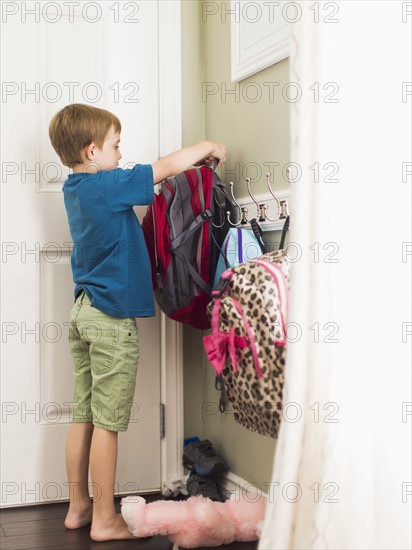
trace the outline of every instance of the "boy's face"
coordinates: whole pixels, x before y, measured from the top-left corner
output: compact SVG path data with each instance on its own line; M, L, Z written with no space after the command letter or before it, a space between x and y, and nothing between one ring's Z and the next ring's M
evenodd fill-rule
M96 145L93 150L93 161L98 165L100 170L112 170L118 167L118 162L122 157L119 146L120 140L120 134L116 132L112 126L105 139L101 150Z

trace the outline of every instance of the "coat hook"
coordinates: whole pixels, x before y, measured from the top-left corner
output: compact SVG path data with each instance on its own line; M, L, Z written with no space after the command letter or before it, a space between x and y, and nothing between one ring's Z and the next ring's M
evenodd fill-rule
M265 210L263 207L267 205L259 205L259 204L256 200L251 191L251 179L252 178L248 177L246 179L248 192L251 198L256 205L257 209L257 211L258 221L262 222L266 220L265 215Z
M229 182L230 188L230 192L233 200L238 209L241 214L241 217L239 221L235 223L231 221L230 216L230 212L226 210L226 216L228 221L230 225L236 227L242 224L247 224L248 222L247 218L248 208L246 207L241 207L238 203L234 195L233 188L233 182Z
M286 218L289 216L290 216L289 206L289 202L285 200L281 200L283 201L280 201L281 213L281 218Z
M265 205L261 205L264 207L264 211L265 219L271 222L275 222L280 218L282 213L282 209L280 201L276 196L273 191L271 186L270 177L270 173L267 173L266 175L268 188L270 193L274 199L275 199L277 204L278 214L276 218L272 219L267 216L267 206Z

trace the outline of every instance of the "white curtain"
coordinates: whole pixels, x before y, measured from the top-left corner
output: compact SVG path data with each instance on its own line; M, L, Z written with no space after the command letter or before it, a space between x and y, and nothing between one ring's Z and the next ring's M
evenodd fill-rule
M293 184L293 212L290 239L294 244L288 256L293 260L283 421L276 450L268 505L259 550L316 549L411 549L411 513L412 491L411 452L412 403L411 392L411 267L412 263L411 206L411 45L412 4L406 1L344 1L336 2L297 2L302 18L293 25L289 80L297 84L303 95L291 108L292 161L299 164L303 176Z

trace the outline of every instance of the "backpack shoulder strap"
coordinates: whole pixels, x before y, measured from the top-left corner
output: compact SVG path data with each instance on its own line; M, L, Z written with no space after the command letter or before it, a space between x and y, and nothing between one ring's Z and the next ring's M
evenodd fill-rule
M251 227L260 247L262 254L264 254L267 252L266 247L263 241L263 232L258 223L255 217L250 222Z
M279 246L279 250L283 249L284 247L286 236L286 234L289 228L290 220L290 216L288 215L283 226L281 238Z

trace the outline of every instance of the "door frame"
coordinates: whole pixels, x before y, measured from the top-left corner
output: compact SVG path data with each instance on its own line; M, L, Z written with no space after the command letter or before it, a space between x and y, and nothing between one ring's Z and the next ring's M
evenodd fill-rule
M183 333L182 326L178 323L169 319L161 312L160 326L161 362L160 401L165 408L164 427L165 435L161 441L161 488L162 492L166 481L183 476L183 470L181 458L183 446L184 421L183 412ZM159 156L162 157L169 153L182 147L181 73L181 0L159 0L158 21L159 59Z

